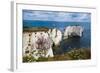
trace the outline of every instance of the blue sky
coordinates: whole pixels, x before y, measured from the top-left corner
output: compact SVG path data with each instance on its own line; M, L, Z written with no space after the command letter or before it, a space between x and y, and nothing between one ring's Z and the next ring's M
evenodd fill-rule
M65 21L70 22L90 22L91 20L91 14L89 13L85 13L71 12L64 12L50 11L43 11L29 10L23 10L23 20L35 20L48 21L62 21L67 22Z

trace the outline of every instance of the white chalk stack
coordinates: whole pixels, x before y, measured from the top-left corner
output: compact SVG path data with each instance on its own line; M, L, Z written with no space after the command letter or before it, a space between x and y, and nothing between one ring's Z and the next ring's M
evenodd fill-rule
M62 32L59 30L55 28L53 29L49 29L48 33L50 36L50 37L55 45L57 46L61 44L60 43L62 39Z
M83 29L83 27L79 26L69 26L65 28L64 37L64 39L67 39L68 37L77 36L82 37Z

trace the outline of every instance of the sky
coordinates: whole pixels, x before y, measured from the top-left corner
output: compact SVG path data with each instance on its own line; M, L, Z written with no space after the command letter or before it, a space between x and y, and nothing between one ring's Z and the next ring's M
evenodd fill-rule
M41 11L37 10L39 11L35 10L23 10L23 20L34 20L47 21L56 21L69 22L90 22L91 20L91 14L90 13L86 13L80 12L82 13L78 12L68 12L54 11Z

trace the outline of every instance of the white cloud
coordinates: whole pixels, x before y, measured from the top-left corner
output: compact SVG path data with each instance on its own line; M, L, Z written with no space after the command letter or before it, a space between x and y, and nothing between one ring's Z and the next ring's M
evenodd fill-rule
M37 20L50 21L74 21L72 22L77 21L78 23L78 21L80 22L85 21L83 22L88 21L89 22L91 17L90 14L91 13L83 13L69 12L60 12L46 11L34 11L28 10L24 10L23 13L23 19L26 20Z

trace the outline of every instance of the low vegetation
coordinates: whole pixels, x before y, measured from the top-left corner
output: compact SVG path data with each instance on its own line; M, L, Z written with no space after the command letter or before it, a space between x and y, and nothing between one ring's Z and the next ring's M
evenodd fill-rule
M27 56L23 57L23 61L24 63L27 62L38 62L51 61L58 61L71 60L82 60L91 59L91 53L90 49L82 48L84 49L73 49L68 52L65 53L60 55L54 55L54 57L49 57L47 58L41 57L36 60L35 58L34 60L34 56L33 58L32 55Z
M31 32L44 31L48 31L49 29L45 27L34 27L30 28L23 28L23 32Z

